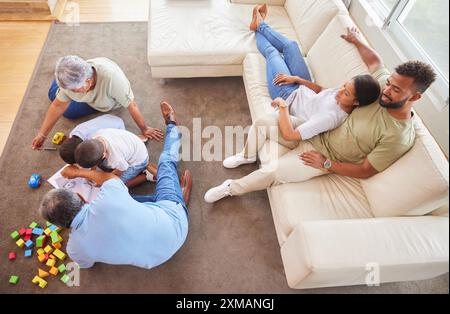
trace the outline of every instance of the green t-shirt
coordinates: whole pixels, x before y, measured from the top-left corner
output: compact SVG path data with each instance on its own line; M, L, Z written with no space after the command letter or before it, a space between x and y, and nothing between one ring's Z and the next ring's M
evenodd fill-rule
M382 172L395 162L413 147L415 137L415 133L412 120L398 120L392 117L385 108L381 107L378 101L368 106L355 109L341 126L331 131L323 133L310 140L311 144L321 153L329 159L341 162L360 164L367 158L370 163L378 172ZM382 68L374 73L373 75L380 83L383 89L390 74L386 68Z
M119 66L111 60L107 58L94 58L86 61L95 68L97 75L97 80L94 89L85 93L78 93L65 89L61 88L57 91L56 98L62 102L68 102L72 100L86 103L93 108L99 111L106 112L121 107L128 107L130 103L135 99L129 81Z

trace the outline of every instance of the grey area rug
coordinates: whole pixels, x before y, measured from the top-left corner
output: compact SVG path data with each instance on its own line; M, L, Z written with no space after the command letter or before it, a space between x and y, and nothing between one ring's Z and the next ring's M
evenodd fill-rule
M15 122L0 163L0 223L1 227L0 236L0 293L110 293L114 292L129 293L448 293L448 274L432 280L416 282L385 284L375 288L360 286L301 291L289 289L287 285L266 192L253 193L244 197L225 200L213 205L206 204L202 198L207 189L222 182L225 178L242 176L256 169L256 165L250 165L234 170L225 170L219 162L180 162L180 172L187 168L192 171L194 180L190 208L190 223L188 239L180 251L168 262L149 271L133 267L98 264L90 269L81 271L80 287L69 288L53 277L44 291L30 283L40 265L34 252L33 259L26 259L22 256L12 263L7 260L7 253L12 250L22 254L16 247L9 235L13 230L26 226L34 220L43 222L36 211L42 196L51 188L47 182L38 190L28 189L27 180L32 173L37 172L48 178L63 165L56 152L35 152L30 149L30 144L42 121L49 104L47 93L51 81L56 60L62 55L75 54L87 58L102 56L115 60L122 68L131 82L137 102L150 125L163 128L159 110L159 102L163 99L170 101L175 107L182 122L191 129L194 117L201 117L203 126L216 125L223 130L226 125L249 125L251 120L242 78L215 78L170 80L167 85L162 85L159 80L153 79L146 59L147 23L107 23L103 24L83 24L77 28L61 24L54 24ZM71 121L61 119L53 131L61 130L67 134L77 124L87 120ZM163 146L151 141L148 145L151 161L156 162ZM128 129L134 132L138 131L126 110L114 112L123 118ZM21 277L19 284L15 287L8 284L9 276L14 274ZM134 193L150 193L155 187L147 184ZM112 230L111 237L121 236ZM68 231L64 231L63 235L67 241Z

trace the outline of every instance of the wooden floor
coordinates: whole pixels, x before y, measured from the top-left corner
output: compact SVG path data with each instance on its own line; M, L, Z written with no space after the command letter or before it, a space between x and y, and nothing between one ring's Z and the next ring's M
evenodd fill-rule
M0 22L0 146L0 155L1 155L12 125L37 61L46 39L51 23L47 21L39 22L18 21L14 22ZM75 0L71 0L66 8L64 15L59 18L63 21L77 21L78 17L73 13L79 12L79 22L109 22L132 21L148 21L148 14L149 0Z

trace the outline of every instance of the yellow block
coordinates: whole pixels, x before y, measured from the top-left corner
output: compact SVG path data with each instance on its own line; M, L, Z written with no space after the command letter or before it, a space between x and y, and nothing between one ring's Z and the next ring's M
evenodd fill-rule
M22 248L25 244L24 240L22 239L20 239L16 241L17 246L21 247Z
M32 279L32 283L35 284L39 283L41 278L37 276L36 276Z
M39 286L41 288L45 288L47 284L47 280L46 282L44 279L40 279Z
M45 262L46 258L44 254L40 254L39 256L38 254L38 260L41 262Z
M50 254L49 257L51 259L56 260L56 257L52 254Z
M49 245L47 245L44 249L45 252L49 254L53 252L53 248Z
M58 268L54 267L51 267L51 270L50 268L49 273L55 276L59 273L59 272Z
M38 275L40 278L44 278L49 276L49 273L39 268L38 271Z
M46 228L44 231L44 232L47 236L51 236L50 235L52 232L53 231L49 228Z
M48 266L53 267L55 265L56 261L52 259L48 259L47 263L45 264Z
M41 248L37 250L37 254L40 255L44 254L45 253L44 249Z
M52 253L61 260L64 260L66 256L67 255L58 249L57 249Z

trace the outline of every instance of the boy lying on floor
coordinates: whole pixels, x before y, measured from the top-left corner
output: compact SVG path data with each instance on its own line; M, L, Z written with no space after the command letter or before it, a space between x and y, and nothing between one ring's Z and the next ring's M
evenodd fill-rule
M106 114L80 124L73 129L70 134L68 139L65 140L59 149L60 157L68 164L76 164L75 155L75 151L82 142L86 140L92 139L95 133L103 129L110 129L125 130L125 126L123 120L119 117L108 114ZM133 178L129 179L126 183L129 188L136 186L147 181L156 182L156 165L148 164L147 168L140 174ZM140 141L144 141L143 139L139 137Z

